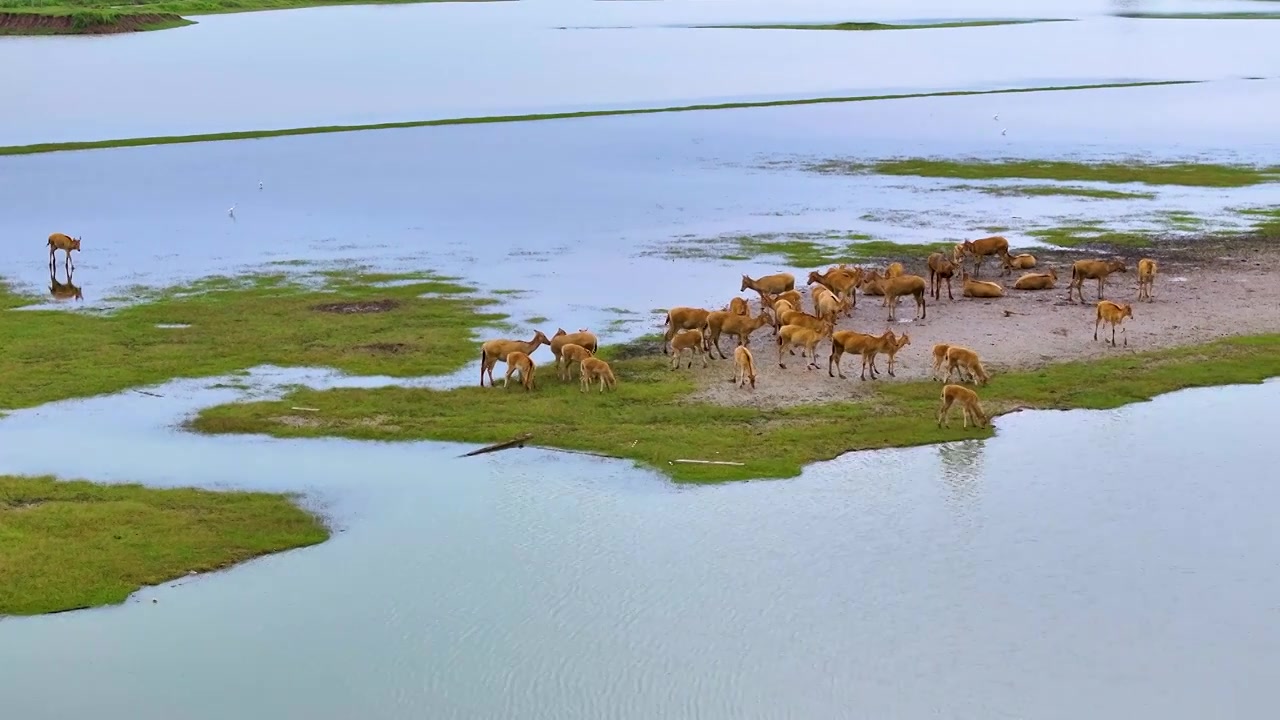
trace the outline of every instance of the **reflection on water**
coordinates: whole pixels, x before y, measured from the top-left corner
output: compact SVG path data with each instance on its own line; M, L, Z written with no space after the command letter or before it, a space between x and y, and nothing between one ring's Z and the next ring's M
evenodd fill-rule
M163 399L132 394L52 405L0 419L0 472L59 472L108 480L303 490L344 529L328 543L139 594L138 600L116 608L0 622L0 692L12 717L189 718L296 716L313 718L886 717L1017 717L1265 717L1275 703L1270 675L1280 659L1280 623L1274 622L1280 579L1271 569L1280 546L1272 511L1280 498L1270 467L1269 433L1280 384L1187 391L1110 412L1024 412L999 419L999 434L983 442L850 455L810 467L798 479L680 487L623 463L524 449L460 460L459 445L193 436L172 429L176 421L202 405L229 400L237 391L184 381L157 388ZM72 458L48 452L68 418L76 418L83 444ZM1197 418L1196 443L1178 442L1190 417Z
M983 471L982 463L984 440L976 439L943 444L936 447L941 465L941 478L952 492L956 500L966 500L976 497L980 490L979 486Z
M66 271L66 282L58 282L55 266L50 265L49 292L54 299L59 301L72 299L83 300L83 295L81 287L73 283L74 272L73 268L68 267Z

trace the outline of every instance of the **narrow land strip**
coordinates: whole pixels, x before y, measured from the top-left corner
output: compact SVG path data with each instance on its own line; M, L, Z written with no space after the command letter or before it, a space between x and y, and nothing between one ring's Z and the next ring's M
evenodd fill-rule
M871 22L850 22L819 24L748 24L726 25L697 25L692 27L703 29L741 29L796 30L859 31L885 31L968 28L1048 23L1057 22L1072 22L1072 18L1046 18L1044 19L1002 19L949 21L932 23L902 24Z
M1014 88L990 90L962 90L918 93L810 98L801 99L700 104L654 108L638 108L455 118L354 125L343 125L180 135L31 144L0 147L0 155L17 155L141 146L272 138L289 136L441 126L540 121L714 110L723 110L941 97L951 97L1149 87L1194 84L1205 82L1193 80L1172 80L1042 87Z
M160 2L122 5L86 0L0 0L0 35L93 35L160 30L194 24L187 16L349 5L400 4L454 2L496 2L516 0L164 0Z

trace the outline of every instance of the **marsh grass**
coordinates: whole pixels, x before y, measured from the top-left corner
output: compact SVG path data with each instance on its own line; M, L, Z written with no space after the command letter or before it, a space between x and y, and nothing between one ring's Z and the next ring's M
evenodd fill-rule
M153 489L135 485L101 485L80 481L68 482L46 477L35 478L0 476L0 615L30 615L122 603L135 590L196 572L215 570L262 555L324 542L330 534L318 518L296 506L287 495L253 492L217 492L193 489Z
M329 367L351 373L405 377L454 372L479 355L473 329L493 326L506 316L482 311L497 301L474 296L473 289L429 273L383 274L349 270L333 270L307 276L276 274L208 278L185 286L142 292L129 306L104 314L50 310L7 310L33 302L0 284L0 377L0 408L17 409L57 400L115 392L177 378L219 375L263 364ZM360 304L369 310L374 302L384 303L378 312L332 312L315 309L319 304ZM174 329L156 328L166 324L187 324L191 327ZM394 281L409 281L390 287L377 285Z
M794 235L771 234L709 238L682 238L643 253L670 258L744 261L767 257L782 258L789 266L810 269L842 263L853 263L873 259L923 257L934 251L950 252L952 243L901 244L889 241L871 239L870 235L855 233L837 234L806 233Z
M1126 191L1076 186L1036 185L990 186L958 185L948 189L954 190L979 192L989 195L1005 197L1056 196L1073 196L1097 199L1136 199L1151 200L1157 197L1156 193L1148 192Z
M578 119L600 117L717 110L741 109L939 97L950 97L1070 91L1194 84L1202 81L1177 80L1061 86L1050 86L988 90L970 90L861 96L845 96L747 102L714 103L650 108L637 108L551 113L454 118L354 125L342 125L200 134L32 144L15 146L0 146L0 156L113 148L237 140L318 134L440 126Z
M1140 183L1154 185L1170 185L1229 188L1251 186L1280 180L1280 166L1262 167L1201 163L1101 162L1097 163L1033 160L948 160L917 158L905 158L874 162L827 160L806 165L806 169L814 172L834 174L871 174L947 178L970 180L1014 179L1047 180L1068 182Z
M529 431L539 446L596 452L633 460L663 472L678 481L701 482L796 476L804 465L855 450L913 446L991 435L991 430L960 429L958 418L948 430L934 425L941 384L932 381L882 382L866 400L780 409L718 406L689 400L696 387L691 375L669 372L666 358L613 359L619 382L616 392L579 392L579 385L549 378L533 393L475 386L446 391L393 388L370 389L300 390L280 401L230 404L204 410L192 423L195 430L211 433L264 433L281 437L339 436L375 440L442 440L477 443L499 442ZM987 412L997 414L1017 408L1112 408L1182 388L1258 382L1280 374L1280 334L1229 339L1198 347L1142 353L1121 353L1108 359L1057 364L1035 370L996 372L989 386L978 389ZM319 408L306 423L281 423L293 404ZM743 467L671 464L677 457L745 462ZM733 367L722 362L726 381ZM384 421L370 425L369 417L379 417Z
M1245 208L1237 212L1254 222L1252 230L1257 233L1270 237L1280 237L1280 206L1271 206L1267 207Z

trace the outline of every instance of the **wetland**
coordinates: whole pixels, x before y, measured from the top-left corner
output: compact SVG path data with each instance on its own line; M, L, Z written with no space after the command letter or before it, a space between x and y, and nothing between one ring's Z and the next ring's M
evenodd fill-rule
M834 713L1023 717L1260 715L1275 703L1264 673L1280 656L1268 562L1280 548L1265 452L1279 386L1280 303L1275 276L1280 148L1262 110L1277 96L1275 57L1255 49L1266 21L1114 18L1102 4L1050 2L1031 18L1004 2L867 7L858 19L830 2L663 3L448 3L210 15L188 28L97 38L0 38L0 58L21 80L0 116L0 336L0 691L17 717L210 717L305 714L312 717L828 716ZM926 275L926 255L993 233L1059 275L1054 290L1020 292L990 259L980 275L1010 288L1002 299L931 298L923 321L907 296L891 323L879 297L863 295L839 328L910 335L891 376L863 381L847 354L841 380L798 359L783 370L769 326L752 335L757 388L732 385L732 359L672 369L660 350L665 312L678 305L720 309L750 277L788 270L802 291L808 271L846 263ZM591 328L619 380L611 393L557 380L548 349L536 349L537 389L475 387L481 340ZM975 348L992 376L977 392L993 426L938 428L930 347L941 341ZM1084 305L1064 298L1074 260L1118 257L1128 268L1107 279L1106 298L1133 304L1116 346L1093 340L1095 281L1084 282ZM423 22L402 70L371 51L349 72L335 72L312 38L344 24L334 42L351 50L363 29L402 47L413 20ZM60 63L75 63L92 114L33 119L71 78ZM769 32L732 26L848 23L931 26L918 32ZM176 114L158 102L213 57L229 64ZM45 264L44 238L56 230L84 238L72 272ZM897 51L921 56L855 77L822 70ZM100 72L151 90L146 98L98 101ZM232 58L229 49L280 37L281 62ZM499 31L520 67L468 53ZM1136 261L1158 261L1153 301L1136 301ZM985 44L1026 59L1019 65L958 61ZM463 453L526 433L530 446L471 458ZM410 99L403 78L456 54L419 78L438 91ZM332 78L324 93L298 80L301 63ZM573 67L582 71L554 88L528 78ZM64 54L31 82L55 45ZM638 51L665 59L639 68Z

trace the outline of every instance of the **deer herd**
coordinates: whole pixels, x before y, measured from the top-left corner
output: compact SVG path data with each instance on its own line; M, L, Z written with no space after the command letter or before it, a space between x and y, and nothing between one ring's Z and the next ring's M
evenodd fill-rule
M889 321L896 321L896 307L903 297L914 299L917 319L926 319L928 299L940 301L944 284L949 300L955 300L951 282L959 275L962 298L998 298L1007 295L1001 283L977 279L987 258L999 260L1004 277L1023 270L1012 286L1015 290L1040 291L1055 289L1059 278L1054 268L1035 273L1037 260L1032 254L1010 254L1007 238L995 236L955 244L950 253L934 252L925 260L929 278L906 273L901 262L893 262L882 270L841 264L808 273L809 307L803 307L795 276L787 271L755 278L743 275L739 292L754 291L760 298L760 312L753 316L745 297L735 297L721 310L682 306L669 308L664 321L663 353L671 356L671 370L677 370L687 354L686 369L697 359L705 369L709 356L728 359L721 342L726 336L735 340L733 382L740 388L756 386L756 362L748 343L752 334L768 325L773 330L780 368L787 369L787 358L799 349L807 370L820 370L816 350L822 341L829 341L828 376L846 378L839 363L845 354L861 357L860 379L876 379L880 374L876 359L885 355L888 375L893 376L897 354L912 341L909 334L886 329L880 336L835 328L840 317L852 317L859 295L881 297ZM572 381L572 365L578 364L581 391L585 392L598 380L601 392L617 383L609 364L595 356L599 339L586 329L571 334L560 328L551 339L538 330L530 341L495 339L482 344L481 387L487 371L492 386L494 365L501 360L507 365L504 387L515 373L526 391L534 387L534 365L529 355L542 344L550 345L560 380ZM988 421L975 391L962 384L984 385L991 379L976 351L957 345L940 343L933 346L933 378L944 383L936 422L945 428L952 405L961 405L965 425L985 426ZM1097 295L1094 340L1100 328L1111 327L1110 345L1116 346L1115 331L1126 318L1133 318L1132 305L1103 299L1108 276L1128 272L1124 262L1116 259L1081 259L1072 264L1067 300L1083 302L1083 282L1096 279ZM1137 263L1138 299L1150 301L1157 262L1144 258ZM971 259L973 274L965 265Z

